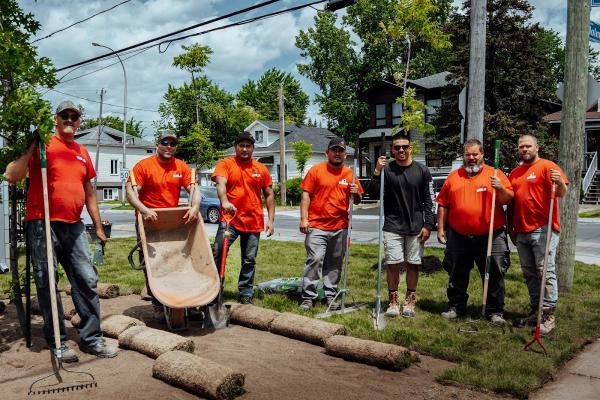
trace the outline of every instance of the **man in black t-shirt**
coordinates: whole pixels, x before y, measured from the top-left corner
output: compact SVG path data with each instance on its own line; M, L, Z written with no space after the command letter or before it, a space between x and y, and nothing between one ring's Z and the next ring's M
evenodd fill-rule
M424 243L429 237L434 225L434 217L432 195L432 180L430 172L426 166L412 160L411 153L412 148L409 136L397 134L392 137L392 155L396 160L388 164L386 155L379 157L369 189L371 196L377 196L380 189L380 178L381 170L385 167L384 180L384 213L385 219L383 230L389 294L389 306L385 314L391 317L400 316L398 293L400 267L404 262L407 272L407 288L402 313L404 317L410 318L415 316L415 306L417 301L416 292L418 281L418 270L423 255Z

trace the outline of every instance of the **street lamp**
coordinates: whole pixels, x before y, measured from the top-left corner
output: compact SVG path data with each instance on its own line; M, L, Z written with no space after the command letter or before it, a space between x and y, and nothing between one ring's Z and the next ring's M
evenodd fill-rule
M94 42L92 44L93 46L106 48L116 55L120 62L123 70L124 78L124 90L123 123L122 155L123 157L122 167L121 171L122 189L121 195L122 199L122 205L125 206L125 186L127 177L126 175L127 171L126 164L126 127L127 121L126 117L127 101L127 77L125 68L123 62L118 53L115 53L113 49L107 46Z

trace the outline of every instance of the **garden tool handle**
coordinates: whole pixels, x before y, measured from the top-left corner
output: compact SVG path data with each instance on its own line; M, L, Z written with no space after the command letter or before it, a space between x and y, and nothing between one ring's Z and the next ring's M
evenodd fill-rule
M189 195L189 206L192 207L194 198L193 199L195 192L195 188L197 184L196 177L196 169L192 167L191 172L191 177Z
M231 212L226 212L228 211L221 210L221 214L224 222L225 222L225 231L223 235L224 237L220 263L219 276L222 283L224 278L226 260L229 241L230 233L229 231L230 223L235 217L236 213L235 211ZM231 213L231 219L225 216Z

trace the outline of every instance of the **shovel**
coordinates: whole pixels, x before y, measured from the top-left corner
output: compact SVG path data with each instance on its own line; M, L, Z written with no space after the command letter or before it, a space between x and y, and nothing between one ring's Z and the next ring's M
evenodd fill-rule
M383 330L387 324L382 311L381 302L381 286L382 264L382 244L383 240L382 235L384 207L383 208L384 198L384 169L382 167L380 177L380 190L379 221L378 254L378 266L377 287L377 291L375 303L375 306L372 311L372 317L375 330ZM381 153L385 155L384 148L385 133L381 133Z

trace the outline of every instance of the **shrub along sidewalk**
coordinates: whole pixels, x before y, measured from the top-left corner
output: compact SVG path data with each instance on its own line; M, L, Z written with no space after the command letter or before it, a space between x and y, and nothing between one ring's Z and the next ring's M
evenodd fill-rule
M363 310L329 318L333 322L344 324L348 329L348 334L357 337L398 344L427 355L457 362L457 367L448 370L440 377L441 381L470 385L497 392L526 397L528 393L545 382L586 343L600 336L600 273L600 268L577 262L572 293L560 294L557 312L557 327L552 336L543 340L549 351L549 356L522 350L524 345L532 336L531 328L521 328L503 333L501 329L485 322L476 322L479 333L461 333L458 328L468 328L466 321L446 322L439 314L447 309L446 289L448 276L444 270L428 275L421 274L418 291L417 316L412 319L399 318L389 321L385 331L374 331L370 315L375 296L376 273L371 267L377 259L377 245L352 245L349 280L349 293L359 302L368 302L369 307ZM280 277L302 276L305 251L302 243L274 241L262 239L257 262L256 283ZM106 248L105 265L98 268L101 282L119 284L139 293L144 284L143 273L130 269L126 257L135 242L133 238L111 240ZM528 297L517 255L513 253L511 258L512 264L506 276L506 318L510 320L523 316L528 307ZM311 316L324 311L325 306L319 306L309 312L299 312L297 300L278 294L257 295L256 305L282 311L289 311ZM237 300L237 277L239 273L239 245L236 241L227 260L225 300ZM469 292L469 317L479 319L482 287L477 271L472 271ZM0 275L0 291L5 292L10 286L10 274ZM443 258L443 250L428 248L426 254ZM387 301L387 289L383 276L383 298ZM405 283L401 282L400 292L405 291ZM60 286L67 282L63 275ZM20 265L25 265L23 256Z

